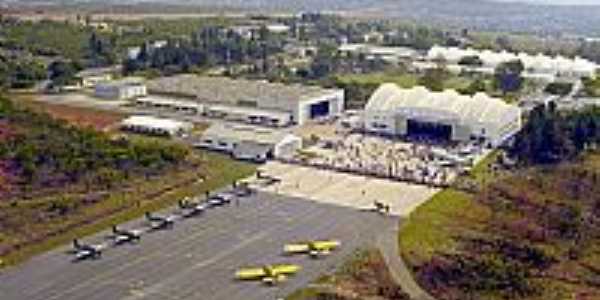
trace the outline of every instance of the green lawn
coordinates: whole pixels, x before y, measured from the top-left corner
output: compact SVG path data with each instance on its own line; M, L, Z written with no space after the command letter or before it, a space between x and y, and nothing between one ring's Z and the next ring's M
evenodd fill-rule
M456 222L461 219L469 223L475 220L484 220L491 214L487 208L475 202L472 195L454 188L448 188L438 193L427 202L416 209L401 226L399 237L401 255L413 265L418 265L418 262L430 259L432 255L440 250L450 252L454 249L456 244L453 232L461 226L461 222ZM477 182L488 182L493 176L489 171L489 166L498 156L500 152L494 151L476 165L469 176Z
M341 83L346 84L369 85L379 85L385 83L394 83L403 88L411 88L418 85L419 76L415 74L409 73L379 72L375 73L365 74L348 74L337 76L336 80ZM453 75L444 82L444 88L449 89L463 89L469 86L472 81L473 80L467 77Z
M412 74L406 73L399 74L378 72L380 73L362 74L352 74L337 76L337 81L347 84L370 85L377 85L388 82L395 83L401 87L406 88L410 88L416 86L418 81L418 77Z

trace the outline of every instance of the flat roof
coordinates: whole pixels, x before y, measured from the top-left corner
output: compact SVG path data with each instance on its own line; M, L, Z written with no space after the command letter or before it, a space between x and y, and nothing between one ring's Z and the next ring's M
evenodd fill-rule
M200 101L222 103L228 103L236 106L240 102L254 102L258 103L263 99L271 99L279 102L296 103L304 101L309 101L317 97L329 95L340 90L336 89L327 89L315 86L291 85L254 80L238 79L232 79L224 77L217 77L199 76L192 74L185 74L169 77L164 77L147 82L148 89L154 93L172 94L193 97Z
M203 135L203 138L219 138L230 139L238 141L249 141L261 144L266 144L273 145L279 143L291 134L285 131L279 130L256 126L242 124L221 122L216 122L206 130Z
M144 79L140 77L127 77L118 80L101 82L102 83L98 83L97 87L121 87L138 86L142 86L144 83Z
M151 96L147 96L145 97L141 97L134 100L139 103L146 103L156 105L160 105L178 107L195 108L199 108L203 105L193 101L185 100L181 100L168 98Z
M139 115L134 115L136 116L131 116L121 122L122 126L129 126L142 127L154 129L158 129L171 131L175 131L183 128L187 128L191 126L191 123L179 121L171 119L159 118L151 116Z
M263 116L272 118L277 119L290 119L291 117L290 113L271 110L267 110L250 107L231 106L223 105L212 105L208 107L208 110L215 110L233 114L250 115Z

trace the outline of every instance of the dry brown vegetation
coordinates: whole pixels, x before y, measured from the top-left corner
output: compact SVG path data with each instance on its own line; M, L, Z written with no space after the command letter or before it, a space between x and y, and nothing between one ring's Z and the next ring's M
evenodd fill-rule
M436 212L444 221L435 225L435 220L429 219L430 230L449 240L444 243L427 243L431 253L425 256L404 250L403 254L412 265L419 282L438 299L521 299L526 300L557 299L600 299L600 206L600 155L594 154L576 161L555 166L529 168L485 186L481 191L475 194L462 194L462 200L446 199L445 206L460 202L463 208L459 211L451 210L452 216L446 216L443 209ZM432 214L421 209L417 214ZM477 217L473 217L472 211L480 211ZM424 218L411 218L423 222Z
M126 117L125 115L117 112L113 112L79 108L66 105L37 102L30 102L28 105L30 108L46 112L55 118L67 121L70 124L80 127L90 127L96 130L105 131L111 128Z
M409 300L408 295L403 292L399 286L395 284L380 252L376 250L364 250L356 253L354 257L344 264L340 270L334 274L325 276L309 288L298 291L287 298L289 300L353 300L362 299L385 300Z

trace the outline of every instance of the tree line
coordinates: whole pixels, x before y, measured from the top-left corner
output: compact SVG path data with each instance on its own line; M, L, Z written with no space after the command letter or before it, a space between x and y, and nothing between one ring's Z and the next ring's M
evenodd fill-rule
M531 113L528 120L523 128L516 138L516 142L510 151L524 163L542 164L555 163L574 158L584 151L588 149L596 147L600 142L600 108L595 107L586 109L581 111L567 112L559 112L553 102L546 106L538 106Z

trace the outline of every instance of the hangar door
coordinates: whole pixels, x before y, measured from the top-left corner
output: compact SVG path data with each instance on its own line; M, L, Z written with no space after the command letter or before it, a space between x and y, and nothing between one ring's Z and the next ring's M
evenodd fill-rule
M312 119L329 115L329 101L323 101L318 103L310 105L310 118Z
M407 125L407 135L417 137L422 137L437 140L451 140L452 134L452 126L446 124L431 122L425 122L417 120L408 120Z

